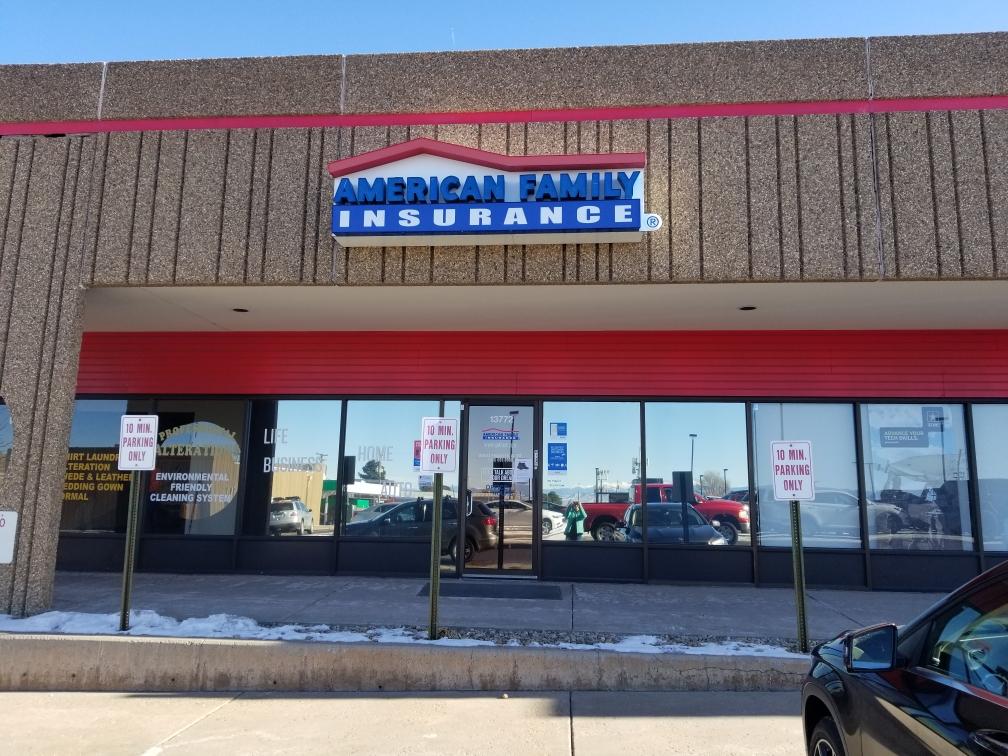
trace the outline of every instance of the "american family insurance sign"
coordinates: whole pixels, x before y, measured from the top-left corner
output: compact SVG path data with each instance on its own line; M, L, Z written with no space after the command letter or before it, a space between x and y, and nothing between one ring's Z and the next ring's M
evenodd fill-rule
M417 139L328 164L334 182L332 205L332 235L343 246L405 246L639 241L644 232L660 229L663 220L657 215L646 213L643 204L646 158L644 153L616 153L593 155L508 156L427 139Z

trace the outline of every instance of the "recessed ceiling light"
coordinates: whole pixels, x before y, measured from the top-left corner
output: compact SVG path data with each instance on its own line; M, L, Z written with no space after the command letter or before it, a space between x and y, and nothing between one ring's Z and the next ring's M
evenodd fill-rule
M740 306L738 309L741 311L752 311L757 309L756 306L748 305L744 306Z
M238 313L245 313L249 312L249 310L245 308L233 308L232 311Z

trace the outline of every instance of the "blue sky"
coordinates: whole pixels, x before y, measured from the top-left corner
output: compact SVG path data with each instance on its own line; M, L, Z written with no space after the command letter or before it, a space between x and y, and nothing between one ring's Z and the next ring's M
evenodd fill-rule
M56 62L501 48L913 34L1008 30L1008 4L1004 0L908 1L850 0L838 2L768 0L601 2L550 2L519 0L492 3L449 1L435 2L304 2L300 0L269 2L221 0L148 3L131 0L96 0L92 2L0 0L0 63Z

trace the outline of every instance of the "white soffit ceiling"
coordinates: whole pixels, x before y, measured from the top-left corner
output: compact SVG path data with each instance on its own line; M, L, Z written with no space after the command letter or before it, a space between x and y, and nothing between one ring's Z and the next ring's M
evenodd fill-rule
M960 282L930 282L590 285L431 286L161 287L99 288L87 291L84 323L85 331L235 331L430 330L724 330L747 329L1008 329L1008 281ZM756 306L755 311L739 311L740 306ZM247 308L247 313L234 313L233 308Z

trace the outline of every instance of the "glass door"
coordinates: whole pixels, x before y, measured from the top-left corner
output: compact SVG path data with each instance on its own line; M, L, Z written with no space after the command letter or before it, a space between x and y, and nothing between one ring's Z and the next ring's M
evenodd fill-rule
M538 459L535 449L535 410L532 404L503 404L483 405L469 403L466 410L468 435L465 491L468 498L466 529L472 552L465 565L466 574L521 573L534 574L536 567L535 556L542 524L541 511L535 496L535 469Z

